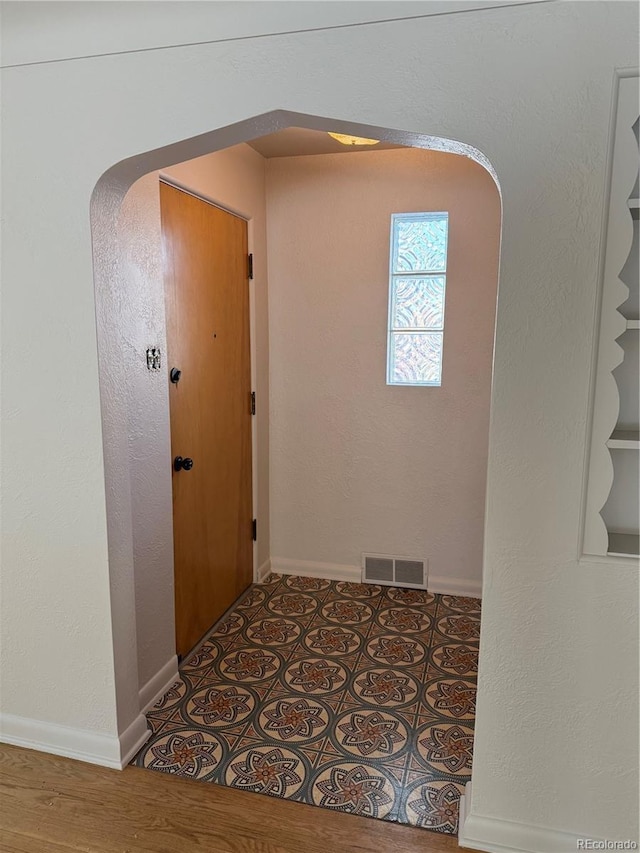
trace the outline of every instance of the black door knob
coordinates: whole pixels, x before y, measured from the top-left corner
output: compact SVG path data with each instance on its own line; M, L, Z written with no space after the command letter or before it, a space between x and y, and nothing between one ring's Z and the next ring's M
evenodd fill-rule
M174 460L173 466L175 471L183 470L188 471L192 469L194 464L192 459L188 457L184 458L180 456L176 456Z
M170 372L170 379L171 383L176 384L179 382L181 375L181 371L177 368L173 367Z

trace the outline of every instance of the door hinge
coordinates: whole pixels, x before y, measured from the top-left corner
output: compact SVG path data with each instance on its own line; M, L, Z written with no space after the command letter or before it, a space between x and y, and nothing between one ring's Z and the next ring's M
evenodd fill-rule
M252 537L253 541L257 541L257 519L253 519L252 522Z
M254 278L253 265L253 254L249 252L248 257L248 276L249 280Z
M250 395L250 405L251 415L255 415L256 413L256 392L252 391Z

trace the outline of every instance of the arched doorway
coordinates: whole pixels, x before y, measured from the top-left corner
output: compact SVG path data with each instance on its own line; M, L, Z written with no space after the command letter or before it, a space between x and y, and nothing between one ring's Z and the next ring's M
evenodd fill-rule
M126 332L130 318L147 325L150 334L162 332L163 312L154 313L136 281L122 246L120 223L123 202L130 187L141 176L290 127L321 131L331 130L380 139L398 145L448 153L470 158L484 168L498 185L495 172L482 153L462 143L429 136L282 111L276 111L126 160L108 170L97 184L91 201L101 393L109 539L109 560L118 711L123 761L127 760L147 735L141 709L175 673L175 657L170 655L165 665L141 678L136 650L144 633L138 627L136 609L136 530L146 530L140 541L164 535L165 549L170 496L168 478L141 515L135 511L138 474L131 448L132 435L143 438L139 448L156 440L159 453L166 447L168 418L148 421L149 434L141 435L141 424L132 413L135 407L140 412L139 389L121 354L130 346ZM165 619L163 632L165 640L174 633Z

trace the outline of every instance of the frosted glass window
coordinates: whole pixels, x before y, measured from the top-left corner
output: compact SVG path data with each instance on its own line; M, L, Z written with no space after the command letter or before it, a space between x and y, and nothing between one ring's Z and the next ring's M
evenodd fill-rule
M419 214L410 216L399 215L395 217L395 234L393 258L393 271L397 273L430 271L435 272L444 272L446 268L447 222L446 214Z
M441 386L445 303L448 213L437 213L392 214L387 376L387 384Z

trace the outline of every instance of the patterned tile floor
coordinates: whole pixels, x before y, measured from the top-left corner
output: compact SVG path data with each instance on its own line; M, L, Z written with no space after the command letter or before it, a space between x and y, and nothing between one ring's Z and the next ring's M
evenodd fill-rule
M421 591L271 574L264 583L253 586L180 669L180 678L147 715L153 735L132 762L146 768L352 813L415 825L445 833L457 833L459 799L471 772L479 632L480 602L475 599L433 594Z

